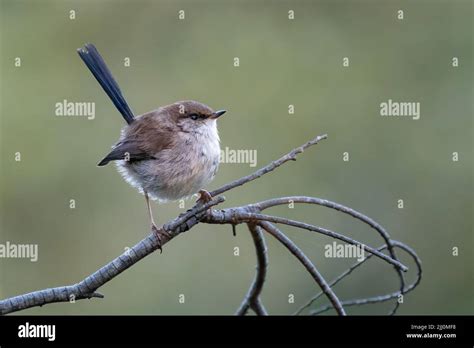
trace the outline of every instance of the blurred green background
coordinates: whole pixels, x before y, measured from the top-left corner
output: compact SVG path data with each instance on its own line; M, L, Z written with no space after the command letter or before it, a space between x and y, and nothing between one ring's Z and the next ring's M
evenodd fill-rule
M0 259L0 299L43 288L76 283L149 234L144 198L122 181L113 166L95 167L116 140L124 121L76 53L76 48L92 41L104 56L134 111L139 114L178 100L194 99L229 111L219 124L223 148L258 150L258 168L318 134L327 133L330 138L272 174L226 194L228 207L279 196L306 195L330 199L365 213L386 227L392 237L415 248L423 262L424 276L421 285L406 297L399 314L473 314L473 208L472 204L473 114L473 52L472 1L109 1L1 1L1 219L0 242L39 244L39 262L20 259ZM20 312L24 314L231 314L237 308L254 275L255 254L249 232L241 225L234 239L230 227L202 225L168 243L161 255L156 252L100 289L106 299L52 305ZM270 268L262 299L271 314L290 314L318 290L310 276L283 247L268 236ZM373 259L334 289L342 299L370 296L395 291L399 284L392 267ZM341 214L321 207L298 206L294 209L280 208L273 212L333 229L374 246L384 244L380 237L361 223ZM284 229L315 263L329 281L354 261L324 258L324 246L333 240L308 232ZM379 103L389 100L421 102L421 120L380 117ZM64 101L96 102L96 118L55 116L55 103ZM247 164L223 164L209 190L256 170ZM162 224L183 211L177 203L154 204L155 215ZM347 309L350 314L387 313L392 304L387 303ZM414 264L399 251L409 268L408 280L414 279ZM459 57L459 68L451 67L452 57ZM343 56L350 58L350 67L342 67ZM404 9L404 20L397 20L397 10ZM295 114L288 115L288 104L295 104ZM185 20L178 20L178 10L185 10ZM295 20L288 20L288 10L295 10ZM14 67L15 57L21 57L22 67ZM233 57L240 57L240 67L233 67ZM452 162L452 152L459 152L459 162ZM69 209L69 199L76 199L76 209ZM343 162L343 152L349 152L351 161ZM69 10L76 10L76 19L69 20ZM185 304L178 303L178 294L185 294ZM124 57L131 59L131 67L124 67ZM397 200L404 199L404 209L397 208ZM452 247L459 247L459 256L452 256ZM294 294L296 303L288 303L288 294ZM235 246L240 247L240 257L232 254ZM21 152L21 162L15 162L15 152Z

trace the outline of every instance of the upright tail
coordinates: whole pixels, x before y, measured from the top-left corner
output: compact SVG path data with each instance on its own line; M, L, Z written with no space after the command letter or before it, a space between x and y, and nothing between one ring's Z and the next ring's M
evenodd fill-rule
M128 124L132 123L134 120L134 115L122 94L122 93L117 83L113 77L105 62L94 45L89 43L84 46L84 47L77 49L79 55L105 91Z

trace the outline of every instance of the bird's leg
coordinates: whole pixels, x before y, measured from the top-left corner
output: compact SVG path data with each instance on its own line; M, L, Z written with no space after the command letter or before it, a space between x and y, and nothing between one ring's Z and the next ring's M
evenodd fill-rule
M198 192L200 196L196 202L197 203L203 203L203 204L207 203L212 200L212 198L211 194L207 191L203 189L202 189L198 191Z
M148 211L150 223L151 223L151 228L158 238L159 244L160 254L162 251L161 242L161 238L159 230L156 225L154 221L153 215L151 207L149 198L148 194L144 189L143 193L144 192L145 197Z
M149 218L151 225L151 226L153 230L157 230L159 228L157 228L155 223L154 220L150 203L149 197L147 192L145 190L144 193L146 201L148 212Z

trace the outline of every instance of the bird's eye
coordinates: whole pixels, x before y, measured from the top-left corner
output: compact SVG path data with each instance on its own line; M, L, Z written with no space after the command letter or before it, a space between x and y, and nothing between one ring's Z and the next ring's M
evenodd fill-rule
M191 114L189 117L193 120L197 120L199 117L199 115L195 114Z

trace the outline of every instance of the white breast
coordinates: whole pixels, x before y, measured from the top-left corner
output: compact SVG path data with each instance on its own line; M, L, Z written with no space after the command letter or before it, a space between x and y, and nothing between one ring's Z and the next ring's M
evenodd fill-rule
M121 174L132 186L136 187L141 191L146 190L152 199L158 199L163 201L176 200L190 196L202 189L212 180L219 166L220 152L219 138L215 120L210 124L200 128L199 132L183 133L175 147L162 151L155 156L156 160L148 160L132 163L128 163L124 161L117 161L118 167Z

